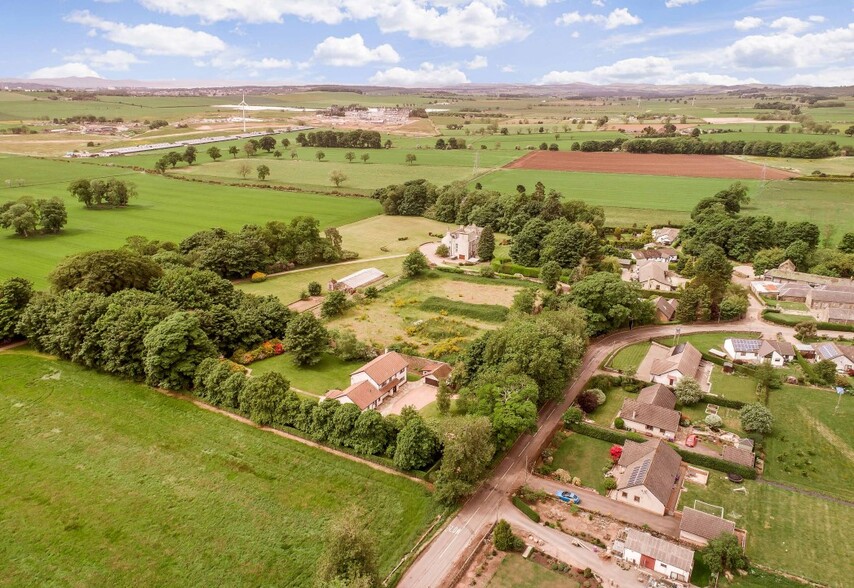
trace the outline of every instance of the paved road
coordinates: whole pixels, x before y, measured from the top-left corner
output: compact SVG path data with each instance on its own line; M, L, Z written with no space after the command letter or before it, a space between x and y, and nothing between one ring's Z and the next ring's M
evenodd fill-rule
M566 390L564 398L559 404L549 403L541 410L537 433L523 435L500 463L493 474L466 503L453 520L439 533L408 570L398 585L404 588L437 588L444 585L476 542L482 538L482 531L495 521L506 504L506 497L526 481L529 465L535 463L540 450L560 423L560 418L606 357L625 345L672 334L675 327L668 325L643 327L611 334L591 343L573 380ZM794 335L794 328L763 322L759 317L759 309L756 301L751 300L751 307L747 318L732 322L681 326L681 334L715 331L755 331L766 337L776 337L778 332L791 339Z

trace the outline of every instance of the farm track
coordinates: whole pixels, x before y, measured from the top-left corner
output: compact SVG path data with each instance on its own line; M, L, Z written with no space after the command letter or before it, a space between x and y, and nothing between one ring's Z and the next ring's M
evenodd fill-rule
M812 490L808 490L800 487L784 483L770 480L761 477L756 479L760 483L775 487L781 489L816 498L840 504L845 506L854 507L854 502Z
M749 162L719 155L643 154L633 153L534 151L505 165L503 169L518 169L599 173L610 173L708 178L753 179L781 180L797 177L797 174L774 168L768 168Z

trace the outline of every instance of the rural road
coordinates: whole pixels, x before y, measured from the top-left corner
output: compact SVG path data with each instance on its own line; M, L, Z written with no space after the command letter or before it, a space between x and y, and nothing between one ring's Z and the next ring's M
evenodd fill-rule
M397 585L404 588L437 588L448 585L486 530L501 516L506 516L509 495L526 482L530 467L535 463L542 448L559 424L562 415L605 359L612 353L625 345L673 334L675 326L670 325L643 327L611 334L591 342L579 368L560 403L548 403L542 408L538 421L538 431L522 436L495 469L493 474L465 504L455 517L436 535L428 547L424 549ZM794 336L794 328L764 322L759 318L755 301L751 300L751 308L747 318L734 322L691 325L681 325L682 335L703 332L728 331L755 331L766 337L776 337L779 332L790 338Z

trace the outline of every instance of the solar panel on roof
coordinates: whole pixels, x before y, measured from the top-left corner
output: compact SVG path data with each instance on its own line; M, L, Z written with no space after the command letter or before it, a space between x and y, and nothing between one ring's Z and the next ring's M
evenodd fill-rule
M755 339L733 339L732 341L735 350L739 352L757 352L761 345L761 340Z

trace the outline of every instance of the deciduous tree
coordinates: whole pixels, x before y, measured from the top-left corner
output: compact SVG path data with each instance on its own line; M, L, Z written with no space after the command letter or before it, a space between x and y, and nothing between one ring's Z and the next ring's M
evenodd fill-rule
M286 342L288 349L294 354L294 363L299 366L315 364L319 361L322 353L328 346L329 336L325 328L311 312L299 314L288 322L286 333Z
M179 390L190 388L198 365L203 359L215 356L216 350L200 326L198 317L191 313L181 311L170 315L149 331L143 341L145 353L144 360L145 374L149 384Z

